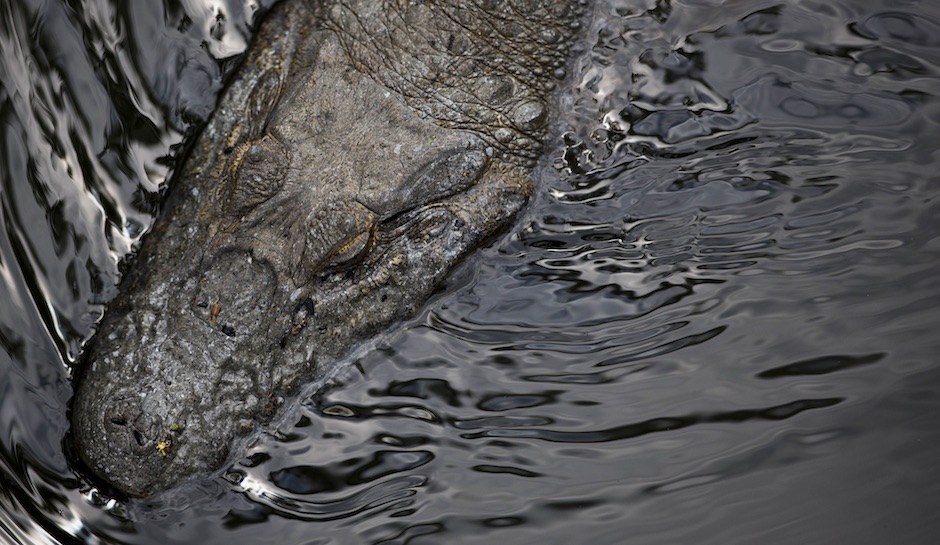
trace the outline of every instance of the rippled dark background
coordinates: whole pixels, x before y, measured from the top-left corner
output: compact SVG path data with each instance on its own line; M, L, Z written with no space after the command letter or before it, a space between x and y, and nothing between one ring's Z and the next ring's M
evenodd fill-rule
M0 541L14 543L485 543L935 543L940 533L940 212L940 4L899 0L757 2L643 0L599 2L561 98L558 134L540 170L540 192L515 229L462 267L446 290L415 318L345 369L334 383L307 396L225 473L151 500L124 503L102 496L73 468L65 445L71 370L119 280L119 263L152 223L163 191L186 180L166 182L191 136L205 120L267 2L20 0L0 3Z

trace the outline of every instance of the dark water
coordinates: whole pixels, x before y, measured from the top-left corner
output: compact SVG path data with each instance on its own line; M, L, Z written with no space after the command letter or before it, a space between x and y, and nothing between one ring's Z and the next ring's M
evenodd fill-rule
M118 263L148 227L185 136L205 118L249 34L250 4L37 1L0 3L0 169L0 540L15 543L494 543L937 543L940 529L940 287L940 6L926 1L643 1L600 3L560 105L559 135L540 169L540 192L516 228L466 265L420 315L347 367L333 385L299 400L278 431L264 436L226 473L153 500L122 503L100 496L70 465L65 447L70 370L119 278Z

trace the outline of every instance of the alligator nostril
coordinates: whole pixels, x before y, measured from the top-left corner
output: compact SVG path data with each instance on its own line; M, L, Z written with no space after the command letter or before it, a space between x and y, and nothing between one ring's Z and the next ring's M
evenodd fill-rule
M127 420L122 416L114 416L110 417L110 422L118 426L126 426L127 424Z
M144 446L145 444L144 438L141 432L135 429L134 431L133 429L133 435L135 440L139 446Z

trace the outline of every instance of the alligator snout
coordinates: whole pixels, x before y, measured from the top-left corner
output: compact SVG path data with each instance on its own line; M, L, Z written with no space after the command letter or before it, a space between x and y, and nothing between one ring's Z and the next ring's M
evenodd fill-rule
M121 399L106 408L104 412L103 432L111 437L107 439L112 445L123 446L127 452L138 456L148 454L155 450L162 423L160 418L146 413L134 403L126 399Z
M194 315L201 318L204 324L230 337L254 334L261 326L271 306L275 285L275 274L268 262L255 257L249 252L238 250L229 250L215 255L208 261L210 265L198 278L197 289L190 308Z
M76 437L76 442L80 452L89 451L106 452L108 456L93 460L85 458L93 471L108 481L115 482L126 481L130 473L140 472L147 475L147 479L137 479L133 487L126 487L124 491L131 494L148 494L152 484L158 480L166 467L167 456L172 455L173 433L166 428L161 417L144 409L145 398L141 392L121 389L116 391L100 391L104 409L97 417L80 410L75 414L80 425L89 432Z

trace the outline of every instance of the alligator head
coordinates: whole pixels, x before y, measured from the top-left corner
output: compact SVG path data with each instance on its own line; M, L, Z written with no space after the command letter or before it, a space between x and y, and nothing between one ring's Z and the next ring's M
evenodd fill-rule
M73 434L78 453L93 472L130 495L147 495L171 486L192 475L216 470L228 456L233 441L271 418L285 396L328 370L355 346L417 310L463 256L509 223L531 193L531 170L546 130L548 96L563 64L578 14L563 2L494 2L467 9L436 2L412 4L366 2L335 5L318 20L294 3L272 15L239 79L233 84L184 167L158 224L148 237L89 348L73 407Z

